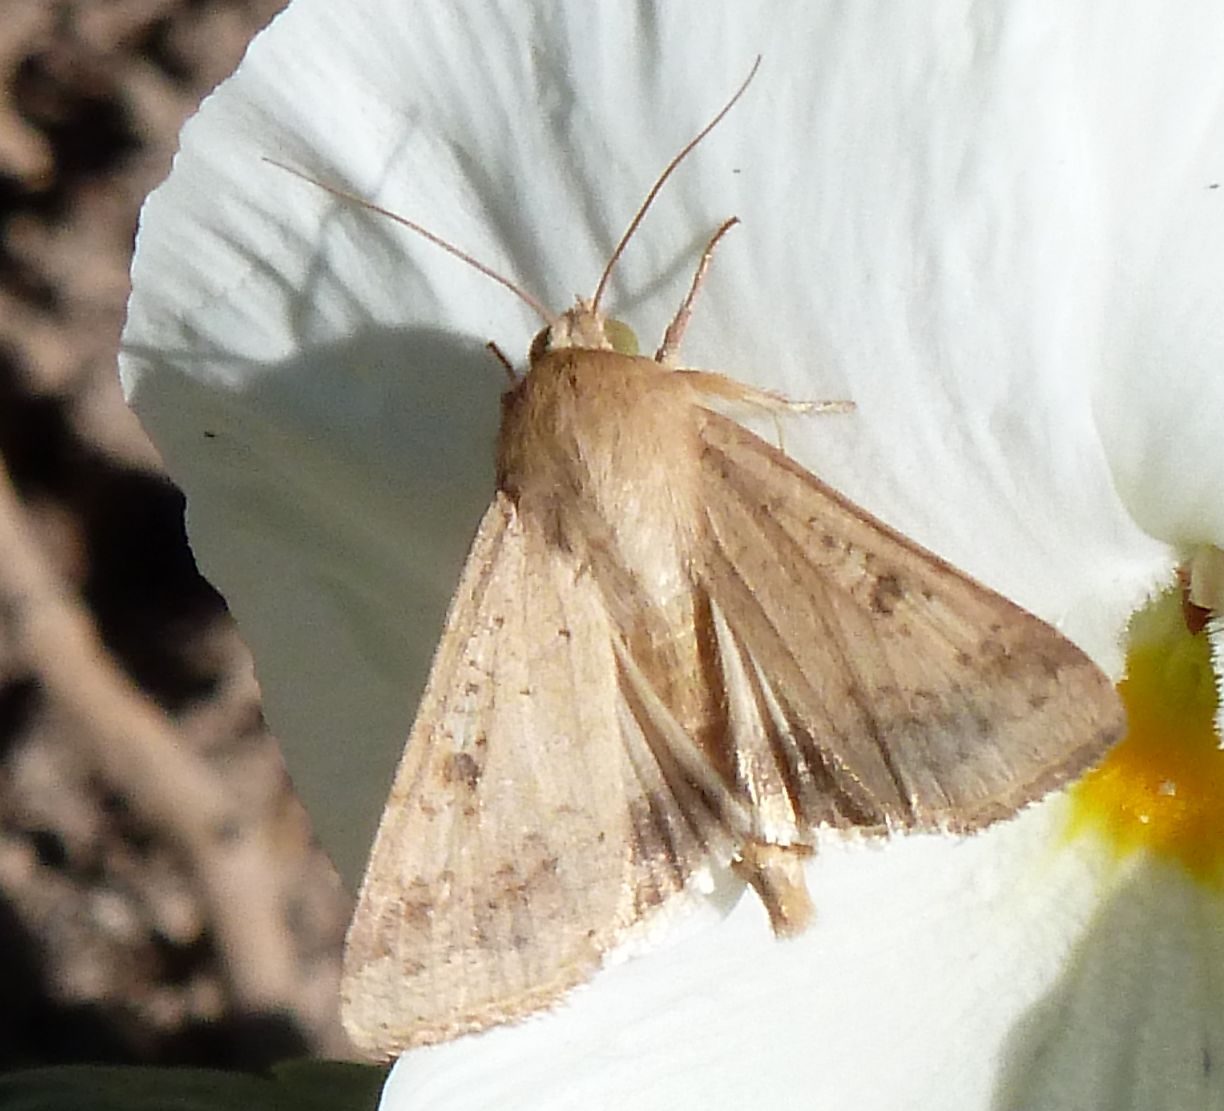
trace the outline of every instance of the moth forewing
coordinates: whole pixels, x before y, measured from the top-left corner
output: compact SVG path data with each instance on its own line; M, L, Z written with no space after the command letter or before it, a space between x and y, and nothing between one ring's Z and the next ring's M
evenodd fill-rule
M853 505L769 444L715 409L729 401L780 411L802 407L717 373L672 368L714 245L733 221L716 232L654 360L629 354L598 306L612 266L661 185L693 144L668 165L614 252L594 296L555 318L531 345L528 373L506 395L497 453L497 492L469 555L375 842L348 938L342 989L344 1022L358 1047L382 1057L546 1008L596 970L605 954L716 870L732 866L754 887L778 935L802 932L813 915L803 870L820 830L972 829L1019 809L1093 764L1122 731L1122 710L1109 680L1058 632Z
M346 1025L357 1046L382 1057L410 1045L448 1038L544 1006L592 972L616 931L628 920L625 846L632 843L627 808L644 805L641 791L662 789L633 767L622 743L616 712L615 661L603 607L590 588L568 580L573 568L552 559L539 534L527 528L510 499L499 493L482 524L449 614L431 678L379 829L347 943L342 991ZM656 878L659 898L684 881L665 866ZM608 784L607 792L591 792L590 783Z
M702 411L700 421L709 526L704 565L693 574L719 606L773 697L762 719L773 724L779 773L795 796L800 823L870 828L974 828L1015 811L1083 771L1103 754L1125 725L1122 709L1112 684L1082 652L1053 628L976 582L844 498L747 430L714 412Z

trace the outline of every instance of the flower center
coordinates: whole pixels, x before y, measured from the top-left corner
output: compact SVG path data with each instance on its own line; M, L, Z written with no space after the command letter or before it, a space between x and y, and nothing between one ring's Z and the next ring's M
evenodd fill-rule
M1224 886L1224 753L1217 727L1218 694L1204 612L1184 602L1181 586L1162 593L1131 619L1126 675L1117 688L1128 713L1129 732L1100 765L1072 789L1073 814L1070 833L1097 832L1119 859L1144 850L1180 864L1198 880Z

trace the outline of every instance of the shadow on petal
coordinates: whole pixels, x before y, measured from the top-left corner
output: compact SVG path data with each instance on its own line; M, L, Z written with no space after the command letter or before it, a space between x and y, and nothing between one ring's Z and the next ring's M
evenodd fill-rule
M1004 1050L1004 1065L993 1103L994 1111L1052 1111L1058 1109L1126 1111L1200 1109L1224 1105L1224 897L1171 864L1151 859L1139 863L1099 910L1069 958L1058 982L1017 1023Z

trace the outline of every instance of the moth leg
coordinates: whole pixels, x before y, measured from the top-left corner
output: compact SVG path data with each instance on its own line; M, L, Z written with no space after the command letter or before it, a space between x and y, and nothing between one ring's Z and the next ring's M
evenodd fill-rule
M766 411L773 419L779 449L783 446L782 424L778 418L782 414L840 413L854 411L855 402L847 400L794 401L773 392L752 387L716 372L682 369L674 372L685 376L699 392L733 403L751 406Z
M655 361L669 367L674 366L682 340L692 314L695 299L708 271L716 245L729 230L740 222L738 217L732 217L723 223L716 231L703 251L688 291L671 323L667 327L660 345L654 356Z
M493 341L488 341L485 346L497 361L501 364L509 379L512 387L518 384L520 377L510 361L498 345Z
M851 400L794 401L773 391L756 388L716 372L693 369L677 369L675 373L683 375L697 391L725 401L752 406L773 413L838 413L854 411L856 405Z
M814 911L803 873L803 861L811 855L811 849L802 845L786 846L753 841L744 845L734 866L736 870L754 889L767 910L774 933L780 937L797 936L810 925Z
M849 400L831 400L816 402L795 402L784 399L778 399L782 404L765 402L765 406L769 412L774 426L778 450L785 450L784 441L783 426L779 416L780 412L807 414L816 413L841 413L853 411L856 407L854 402ZM762 404L752 398L748 404Z

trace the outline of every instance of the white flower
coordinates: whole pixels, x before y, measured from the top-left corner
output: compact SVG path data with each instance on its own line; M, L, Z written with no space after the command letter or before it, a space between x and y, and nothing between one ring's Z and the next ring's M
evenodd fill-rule
M679 301L699 246L728 214L744 221L721 246L684 345L683 360L802 398L853 397L858 413L788 421L786 450L871 511L1062 629L1117 677L1127 616L1196 545L1224 546L1223 338L1218 307L1224 257L1224 18L1211 8L1032 4L876 6L798 1L757 4L355 0L297 0L187 128L172 178L148 201L138 247L123 367L129 397L188 495L191 538L203 569L227 597L255 653L268 709L322 838L352 877L364 854L465 547L489 493L501 371L482 346L489 339L519 359L539 322L503 289L382 217L346 204L262 161L273 157L419 221L561 309L592 288L611 247L657 172L738 85L759 53L764 65L744 100L671 180L617 269L609 307L652 345ZM1166 862L1119 875L1096 837L1067 833L1067 800L1057 798L971 840L916 836L882 846L829 843L810 868L819 922L799 941L775 942L755 899L702 913L658 950L608 968L549 1015L404 1057L383 1102L412 1108L1090 1108L1207 1106L1224 1053L1224 1015L1183 957L1196 937L1214 977L1224 933L1211 886Z

